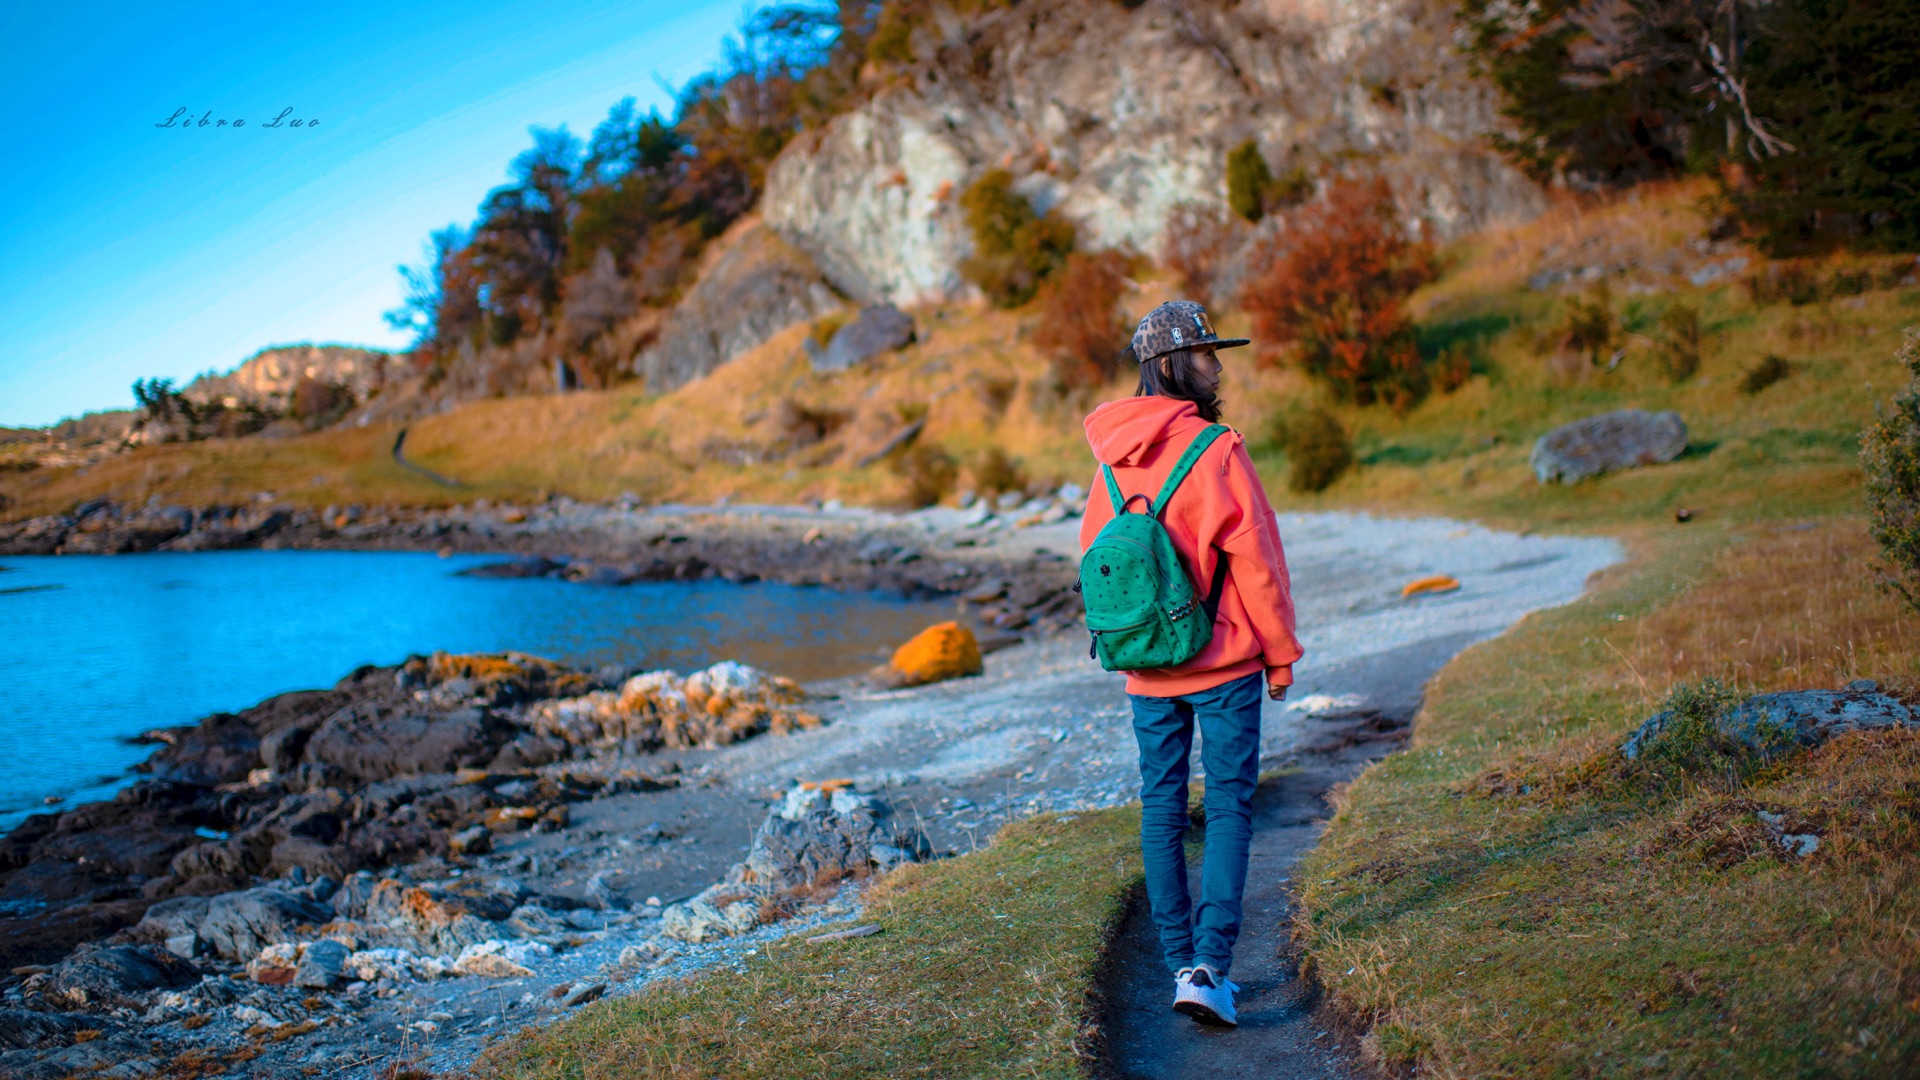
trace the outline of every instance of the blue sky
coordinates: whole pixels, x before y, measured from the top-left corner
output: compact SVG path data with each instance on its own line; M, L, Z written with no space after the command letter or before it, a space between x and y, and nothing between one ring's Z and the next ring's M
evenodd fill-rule
M89 410L129 406L133 379L228 369L263 346L307 341L402 346L380 316L402 296L396 264L419 262L428 232L451 223L469 224L486 192L504 181L511 157L531 144L528 127L567 125L583 139L621 96L671 113L668 90L714 65L750 0L687 3L603 2L407 4L350 2L320 7L229 3L0 5L0 130L10 151L0 179L0 425L42 425ZM158 127L182 107L208 127ZM288 108L293 111L278 129L263 127Z

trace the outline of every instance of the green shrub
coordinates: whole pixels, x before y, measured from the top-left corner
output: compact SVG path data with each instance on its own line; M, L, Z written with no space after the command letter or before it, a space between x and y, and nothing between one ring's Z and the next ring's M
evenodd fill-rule
M988 449L973 465L970 470L975 488L984 495L996 495L1009 491L1025 491L1028 481L1021 467L997 446Z
M1729 790L1737 788L1761 769L1798 748L1793 727L1762 720L1751 744L1722 728L1721 719L1739 703L1740 695L1721 681L1709 676L1696 684L1676 684L1661 708L1669 715L1666 724L1644 744L1632 770L1670 793L1676 793L1690 783L1701 783Z
M1227 154L1226 169L1229 207L1238 215L1249 222L1257 222L1264 216L1267 191L1273 184L1272 174L1256 142L1249 139Z
M919 4L894 0L881 6L867 48L867 58L876 62L904 65L913 63L915 57L912 41L912 34L922 20L924 14Z
M1701 334L1698 309L1689 304L1677 303L1668 307L1660 317L1657 355L1661 369L1672 383L1682 383L1697 373L1700 364Z
M953 490L957 476L957 466L952 457L936 445L917 443L892 457L890 468L907 483L904 500L910 508L916 509L937 504Z
M1757 394L1788 376L1792 369L1784 358L1774 354L1768 354L1765 358L1744 373L1738 386L1741 393L1749 395Z
M1353 450L1347 433L1337 418L1325 408L1314 407L1276 423L1276 440L1288 458L1288 488L1300 493L1320 492L1333 484L1354 462Z
M1612 308L1610 289L1603 279L1584 295L1569 298L1567 310L1562 327L1565 346L1574 352L1584 354L1592 366L1601 366L1602 354L1610 352L1617 336L1618 324Z
M1909 329L1897 357L1911 375L1907 387L1894 399L1892 411L1882 413L1862 434L1860 459L1865 475L1871 534L1879 545L1887 564L1882 568L1883 585L1920 611L1920 330Z
M961 194L960 204L974 243L974 252L962 261L960 269L965 278L980 288L997 307L1015 307L1032 299L1039 287L1063 266L1075 243L1075 231L1071 223L1051 213L1040 215L1013 187L1013 176L1005 169L988 170Z

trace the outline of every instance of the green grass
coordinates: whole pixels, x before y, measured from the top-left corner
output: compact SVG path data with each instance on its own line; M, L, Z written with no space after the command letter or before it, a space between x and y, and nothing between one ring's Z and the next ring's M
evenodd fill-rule
M490 1049L472 1071L482 1078L711 1077L715 1078L1080 1077L1091 1054L1093 978L1140 876L1137 808L1072 815L1044 815L1008 826L989 847L965 856L900 870L871 889L861 921L881 926L878 936L808 945L799 937L768 946L739 974L727 970L593 1005L560 1023L521 1032Z

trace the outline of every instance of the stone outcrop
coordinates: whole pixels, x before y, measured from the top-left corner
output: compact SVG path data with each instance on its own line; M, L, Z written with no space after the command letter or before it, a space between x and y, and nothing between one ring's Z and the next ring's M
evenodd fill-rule
M328 906L310 897L266 887L212 897L200 927L201 935L218 954L228 959L244 962L268 945L292 940L299 928L321 925L330 920L333 913Z
M818 725L819 717L795 707L803 696L797 684L733 661L724 661L683 678L670 671L647 672L624 682L619 689L542 702L529 709L528 722L535 732L575 745L610 745L629 741L644 748L724 745L766 730L781 734Z
M526 893L472 884L408 888L366 872L431 856L478 854L495 834L566 829L569 804L598 796L676 787L675 765L659 777L605 762L663 746L710 746L817 725L796 683L726 661L684 677L671 672L584 672L524 654L437 654L392 667L362 669L329 690L284 694L238 714L219 714L191 727L155 734L162 744L145 766L151 777L106 801L30 818L0 842L0 900L30 915L0 920L0 959L9 966L58 958L78 943L132 926L130 941L178 956L258 964L284 984L297 978L297 957L267 951L303 939L338 917L369 920L385 928L379 944L437 956L512 935L502 929L528 900ZM587 903L604 911L626 906L604 880L588 882ZM610 751L597 767L559 763L575 751Z
M892 350L900 349L914 340L915 328L911 318L889 303L868 307L853 321L839 328L823 348L811 339L805 343L813 366L816 371L841 371Z
M1671 461L1687 449L1689 432L1678 414L1671 411L1652 413L1637 409L1626 409L1593 416L1556 428L1538 439L1528 461L1540 482L1574 483L1603 473Z
M854 791L846 780L792 787L756 831L747 859L731 868L725 879L688 900L665 907L660 928L664 936L695 943L735 936L785 916L801 897L931 856L931 848L919 831L897 824L887 804L875 796Z
M916 60L863 105L796 139L770 167L760 210L766 222L810 256L839 290L863 303L944 301L966 292L956 268L971 248L957 200L964 188L989 167L1009 168L1020 191L1041 210L1057 208L1093 247L1128 245L1155 254L1173 208L1186 201L1225 208L1225 156L1248 139L1255 140L1273 172L1331 173L1358 159L1392 177L1407 217L1429 222L1441 237L1459 235L1501 217L1530 215L1544 205L1540 192L1487 146L1485 134L1500 127L1495 91L1471 76L1454 48L1450 9L1416 0L1255 0L1207 6L1152 0L1130 9L1099 0L1044 0L965 17L940 9L912 36Z
M386 386L392 355L382 350L351 346L302 344L261 349L227 374L202 374L183 388L182 395L197 403L220 403L231 407L249 405L274 413L287 412L295 387L306 380L346 390L356 402L363 402Z
M1878 686L1870 680L1859 680L1838 691L1813 690L1753 695L1716 719L1715 724L1723 734L1755 750L1777 749L1782 741L1813 748L1838 735L1854 731L1920 727L1920 715L1896 699L1878 692ZM1663 711L1646 720L1623 745L1620 753L1629 760L1635 760L1673 723L1674 713Z
M177 988L199 982L202 973L192 964L164 950L138 945L84 945L50 971L42 991L58 1004L72 1008L136 1007L144 1003L145 996L153 990Z
M787 327L837 309L843 304L811 261L763 225L749 223L721 241L697 281L667 319L657 340L634 357L633 368L650 392L661 393L697 379L717 367L759 345Z

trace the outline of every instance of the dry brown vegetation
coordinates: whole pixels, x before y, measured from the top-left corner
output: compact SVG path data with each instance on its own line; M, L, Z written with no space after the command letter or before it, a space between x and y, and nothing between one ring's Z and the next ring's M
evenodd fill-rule
M1920 615L1872 587L1866 568L1877 553L1861 519L1812 521L1775 526L1722 554L1707 580L1688 590L1686 602L1661 608L1635 623L1633 636L1621 644L1634 672L1652 688L1684 681L1714 676L1740 688L1833 688L1862 677L1900 673L1920 649Z
M1828 686L1863 675L1911 692L1920 673L1913 623L1860 573L1861 522L1830 518L1749 538L1720 532L1640 538L1638 564L1613 571L1599 592L1570 608L1531 617L1520 631L1463 655L1434 683L1411 750L1365 773L1341 798L1331 833L1306 864L1302 934L1319 973L1340 1003L1374 1025L1367 1044L1381 1063L1446 1076L1582 1075L1595 1063L1664 1075L1900 1075L1920 1063L1920 890L1920 734L1857 734L1773 763L1733 784L1711 775L1673 787L1639 785L1613 748L1678 681L1735 678L1749 691ZM1783 832L1817 834L1820 848L1804 859L1786 850Z
M1048 286L1039 305L1039 320L1032 336L1033 344L1048 358L1056 382L1070 390L1098 388L1114 377L1133 328L1119 307L1128 290L1128 258L1118 251L1093 252L1069 255L1059 277Z

